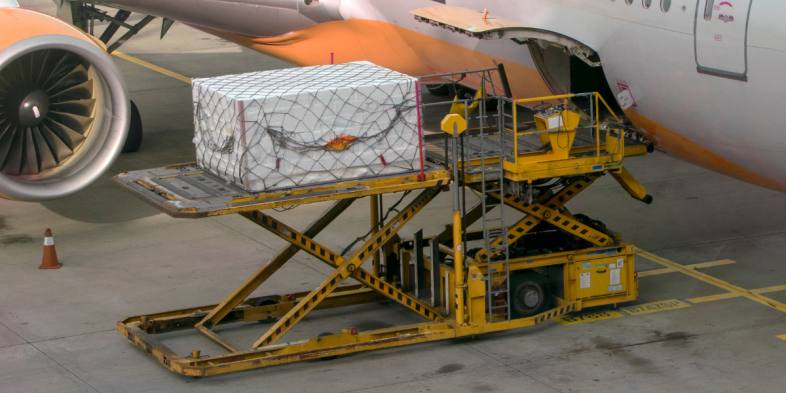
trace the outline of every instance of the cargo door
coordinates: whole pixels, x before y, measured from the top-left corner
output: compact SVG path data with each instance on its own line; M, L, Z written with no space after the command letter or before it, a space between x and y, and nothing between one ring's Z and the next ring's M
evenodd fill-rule
M747 37L749 14L752 0L699 0L696 14L695 29L695 54L698 70L702 73L739 80L747 81Z

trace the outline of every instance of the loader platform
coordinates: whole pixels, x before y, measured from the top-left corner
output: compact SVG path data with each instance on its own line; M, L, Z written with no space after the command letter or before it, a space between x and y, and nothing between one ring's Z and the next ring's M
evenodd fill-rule
M634 269L635 247L597 221L569 211L565 205L607 172L613 176L632 197L650 203L646 190L621 165L625 157L646 155L649 146L626 136L626 130L616 121L599 121L598 93L518 100L490 97L450 101L451 112L440 124L440 132L424 137L425 160L421 173L411 173L291 189L252 193L230 184L192 164L121 173L113 178L113 183L173 217L196 218L236 213L290 243L219 304L132 316L117 322L118 332L170 370L188 376L206 376L312 359L532 326L583 308L627 302L639 296ZM349 325L340 333L289 343L281 338L312 311L382 300L397 303L420 317L421 323L361 332ZM295 254L302 251L332 267L333 271L312 291L248 298L257 289ZM361 197L371 198L370 231L355 247L332 251L313 238ZM442 192L453 192L454 209L442 233L417 234L414 239L401 239L398 232ZM155 336L185 329L194 329L226 350L225 354L204 357L198 348L189 354L177 354ZM302 232L268 214L264 210L328 201L333 203ZM212 331L215 325L255 321L270 322L251 347L243 348ZM564 102L555 110L544 109L535 114L535 126L522 131L515 108L528 102ZM588 97L593 115L588 121L566 105L569 100ZM389 210L392 219L380 211L380 195L401 193L400 201ZM522 219L509 223L511 209L523 213ZM497 111L486 111L485 103L497 99ZM469 225L482 222L482 230L469 231ZM476 117L472 112L471 102L479 102ZM506 105L513 108L513 115L505 115ZM367 260L373 261L369 270L362 267ZM350 277L360 284L345 285Z

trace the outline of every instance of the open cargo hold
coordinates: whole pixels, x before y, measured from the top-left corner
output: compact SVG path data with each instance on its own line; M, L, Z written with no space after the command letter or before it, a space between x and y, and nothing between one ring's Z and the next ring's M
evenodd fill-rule
M198 166L252 192L326 183L420 170L420 138L417 122L417 79L367 62L355 62L345 64L297 68L197 79L192 82L195 134L194 141Z

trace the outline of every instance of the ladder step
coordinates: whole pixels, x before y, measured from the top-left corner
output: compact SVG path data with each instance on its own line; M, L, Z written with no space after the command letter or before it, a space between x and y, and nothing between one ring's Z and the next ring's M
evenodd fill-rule
M492 229L494 230L489 230L485 233L490 237L499 237L503 235L505 233L501 230L497 229Z
M502 293L506 293L508 292L504 290L502 291L492 291L491 293L492 295Z
M504 306L499 306L491 307L492 311L494 309L498 309L505 308L505 310L508 306L506 305L502 305Z

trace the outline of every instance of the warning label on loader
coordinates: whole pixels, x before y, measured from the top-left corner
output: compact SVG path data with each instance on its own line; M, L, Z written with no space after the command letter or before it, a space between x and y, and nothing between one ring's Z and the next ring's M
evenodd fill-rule
M591 288L590 273L581 273L580 276L580 288L582 289Z

